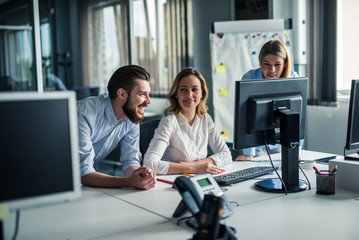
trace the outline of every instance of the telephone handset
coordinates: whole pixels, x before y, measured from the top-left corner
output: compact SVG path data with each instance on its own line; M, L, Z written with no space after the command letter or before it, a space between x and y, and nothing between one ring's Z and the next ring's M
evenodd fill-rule
M192 177L182 176L177 177L174 183L175 187L182 197L181 201L173 214L173 217L179 217L185 213L188 209L195 216L201 209L205 194L208 194L223 198L223 213L222 218L226 218L233 213L233 208L215 180L210 173L206 173L204 174L198 174Z

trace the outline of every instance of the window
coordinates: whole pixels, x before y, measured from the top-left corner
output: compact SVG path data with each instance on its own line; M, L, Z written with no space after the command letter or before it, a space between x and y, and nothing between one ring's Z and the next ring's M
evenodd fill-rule
M358 58L359 54L359 50L357 40L359 37L359 24L358 26L359 18L358 12L359 10L359 1L355 0L343 0L338 2L339 6L338 7L338 23L339 31L338 52L338 64L339 72L337 82L337 90L349 90L351 86L352 79L359 79L359 60Z
M133 0L131 1L98 1L96 4L87 6L86 21L87 28L84 32L86 37L83 38L84 43L83 56L85 63L84 74L86 81L85 85L100 87L100 92L105 92L108 81L112 74L118 67L129 64L136 64L142 66L151 73L151 84L152 96L166 96L177 73L184 68L193 64L193 46L192 42L193 38L192 2L188 0Z
M105 4L99 3L99 4L88 7L87 31L83 41L85 48L83 49L85 64L85 80L87 80L84 85L100 87L102 93L106 90L107 83L112 74L119 66L128 64L128 57L127 30L127 18L125 1L116 1Z
M11 77L16 83L16 89L12 90L31 90L35 89L32 73L33 61L32 28L29 26L10 26L9 28L3 30L5 51L5 63L6 75ZM40 25L40 31L41 45L43 64L43 70L46 72L51 72L51 47L50 28L49 23L44 23ZM44 86L49 87L46 82L44 80Z
M32 74L31 69L33 63L32 42L32 34L31 27L23 27L22 29L12 30L8 30L4 31L4 37L5 51L6 75L10 76L16 81L17 89L15 90L26 90L31 89Z
M359 2L354 0L319 0L315 1L310 1L309 5L310 29L309 37L311 38L310 45L311 53L308 55L311 56L309 69L311 70L309 75L312 79L309 88L309 104L329 106L337 106L337 93L347 93L351 86L351 79L359 79L358 57L359 51L356 40L359 36L359 28L357 24L359 18L357 14L359 7Z
M309 79L308 86L308 105L317 105L333 107L337 106L337 80L338 76L337 35L338 37L337 28L337 0L318 0L316 1L309 1L307 16L308 16L307 23L309 29L308 34L308 70L308 75Z
M29 6L30 2L24 1L14 4L10 1L6 1L1 5L0 24L0 53L0 90L11 91L25 91L38 89L37 84L37 79L33 73L35 71L35 54L33 40L34 38L32 22L31 20L35 11ZM39 8L40 15L33 16L40 21L40 39L43 73L52 73L52 65L51 61L52 55L51 36L51 32L49 16L49 8L48 1L41 1L41 4L33 4ZM48 81L43 81L43 86L45 90L53 90L52 82Z

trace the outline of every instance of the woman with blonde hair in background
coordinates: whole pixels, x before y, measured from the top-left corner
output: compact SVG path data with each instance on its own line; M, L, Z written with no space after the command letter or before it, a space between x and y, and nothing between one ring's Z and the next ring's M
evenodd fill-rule
M285 78L298 77L298 75L295 71L291 70L291 59L288 51L284 44L279 40L270 40L263 45L260 52L259 56L259 60L260 68L254 69L249 71L243 75L242 80L263 79L270 79ZM236 156L235 160L252 160L254 155L256 157L256 152L263 150L264 146L255 147L249 148L243 150L243 155ZM269 150L274 150L280 148L280 143L275 145L269 145ZM301 145L302 147L302 140Z

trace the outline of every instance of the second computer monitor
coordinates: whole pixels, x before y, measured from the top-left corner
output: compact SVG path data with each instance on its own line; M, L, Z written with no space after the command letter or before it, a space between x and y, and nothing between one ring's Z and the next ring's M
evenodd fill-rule
M81 195L78 144L78 138L77 115L75 94L71 92L60 91L56 92L37 93L33 92L5 93L0 94L0 130L1 134L0 143L0 203L6 204L10 211L14 211L50 204L79 199Z
M359 80L352 80L351 90L350 101L348 119L347 136L345 149L350 150L358 150L359 148L359 93ZM350 160L359 160L359 150L358 152L351 154L345 154L345 159Z

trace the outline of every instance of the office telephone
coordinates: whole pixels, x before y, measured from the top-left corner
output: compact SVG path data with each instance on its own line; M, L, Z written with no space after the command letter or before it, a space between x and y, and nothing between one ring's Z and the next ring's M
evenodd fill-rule
M211 174L207 173L203 174L198 174L192 177L182 176L177 177L174 183L174 187L175 187L182 197L181 201L173 214L173 217L179 217L185 213L188 209L194 216L200 212L204 199L205 194L213 195L217 197L221 197L223 200L223 213L221 218L226 218L232 214L234 210L232 206Z
M200 211L197 216L197 220L198 224L197 233L193 235L192 240L235 240L237 239L235 235L236 231L234 228L220 223L221 217L223 213L223 203L224 199L222 197L218 197L213 195L205 194L203 202L202 207Z

